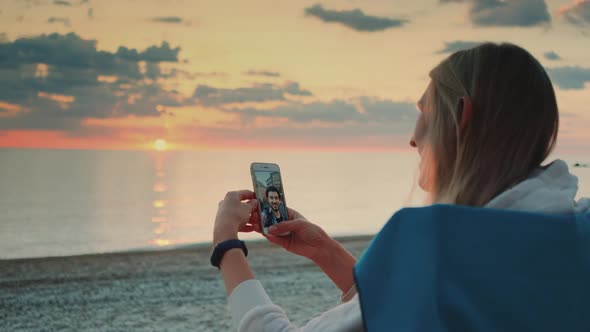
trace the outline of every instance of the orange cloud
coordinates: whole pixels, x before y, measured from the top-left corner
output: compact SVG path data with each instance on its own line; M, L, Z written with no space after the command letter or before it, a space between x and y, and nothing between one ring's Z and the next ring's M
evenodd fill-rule
M562 15L571 10L579 6L581 6L585 3L590 3L590 0L575 0L573 4L571 5L562 5L557 11L557 13L558 15Z
M121 141L118 137L107 138L103 137L74 137L68 136L65 132L57 131L21 130L10 130L6 131L0 131L0 148L48 148L71 149L99 149L122 150L135 150L140 145L136 142Z
M118 78L117 76L111 75L98 75L97 80L98 82L105 83L113 83L117 82ZM129 86L128 84L127 86Z
M75 101L75 97L73 96L64 95L60 94L54 94L48 93L41 91L37 92L37 97L46 99L51 100L55 102L63 109L68 109L71 103Z
M590 23L590 17L588 16L590 13L590 0L575 0L573 4L569 5L564 5L559 8L556 12L557 16L561 16L569 22L575 25L582 25L585 23Z
M0 102L0 118L3 117L11 117L22 111L26 111L26 109L20 105L16 104L9 103L1 101Z

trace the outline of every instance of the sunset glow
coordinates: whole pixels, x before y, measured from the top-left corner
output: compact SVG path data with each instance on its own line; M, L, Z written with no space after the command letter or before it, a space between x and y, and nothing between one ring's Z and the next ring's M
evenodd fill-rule
M167 142L163 139L157 139L154 143L153 145L155 150L160 151L165 151L167 148Z
M429 81L428 72L449 54L485 41L515 43L529 50L546 69L553 82L562 116L559 148L577 151L584 145L590 114L585 111L590 88L590 49L579 47L587 43L590 20L585 13L588 2L579 0L502 1L502 7L495 1L405 1L403 5L385 1L296 1L270 7L260 0L234 3L230 12L224 2L187 1L166 3L154 0L131 2L105 1L11 1L3 5L0 35L0 83L0 147L17 148L101 149L158 151L240 149L261 149L341 151L346 150L406 150L417 116L415 104Z

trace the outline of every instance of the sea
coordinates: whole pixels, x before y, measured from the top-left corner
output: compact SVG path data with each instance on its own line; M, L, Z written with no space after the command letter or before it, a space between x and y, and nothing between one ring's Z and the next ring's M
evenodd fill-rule
M333 236L375 234L399 208L423 205L426 196L417 184L419 158L415 152L337 152L315 151L124 151L25 149L0 149L0 259L64 256L139 250L165 249L211 241L214 220L218 204L228 190L252 189L249 167L251 162L271 162L280 164L286 203ZM572 167L575 163L590 164L590 156L557 156L569 163L571 172L579 177L579 196L590 197L590 168ZM263 239L260 234L243 234L244 239Z

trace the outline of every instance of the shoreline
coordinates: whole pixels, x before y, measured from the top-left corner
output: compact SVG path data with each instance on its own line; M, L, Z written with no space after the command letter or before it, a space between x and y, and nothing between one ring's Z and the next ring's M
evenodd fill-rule
M0 258L0 263L5 262L13 262L20 261L24 262L29 261L35 261L57 259L88 257L95 257L119 255L128 255L149 253L183 251L195 251L200 252L205 250L210 252L212 244L212 242L197 242L193 243L190 243L174 245L166 247L144 247L128 249L124 249L120 251L115 251L92 253L87 253L70 255L58 256L29 257L19 258ZM362 234L358 235L353 235L335 236L334 239L341 243L346 242L364 240L369 240L373 238L375 234ZM275 246L263 238L259 239L243 240L247 243L248 248L253 247L259 248L257 247Z
M55 257L0 260L0 305L3 309L0 315L0 330L15 331L65 330L86 331L144 331L148 330L197 331L234 331L227 307L227 297L219 271L209 264L211 243L199 243L164 250L136 251ZM273 302L284 308L293 323L301 325L339 303L340 292L324 273L309 260L293 254L261 238L248 243L249 252L248 261L258 280L262 283ZM335 237L339 242L357 258L364 251L373 235Z

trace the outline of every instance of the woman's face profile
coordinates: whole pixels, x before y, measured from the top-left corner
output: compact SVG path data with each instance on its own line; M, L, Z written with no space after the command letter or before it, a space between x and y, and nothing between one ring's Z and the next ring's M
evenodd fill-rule
M429 191L427 169L430 168L424 157L425 148L428 126L427 120L431 111L427 108L429 104L428 99L431 95L432 87L432 83L431 81L417 103L417 107L419 112L419 116L416 122L413 134L410 140L410 145L418 150L420 157L420 166L419 185L424 191Z

